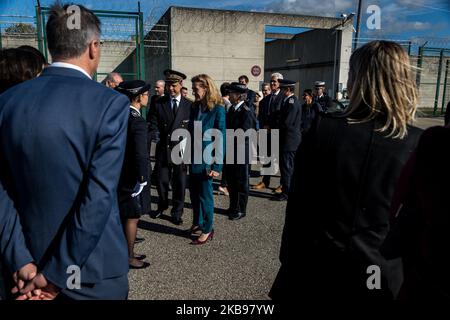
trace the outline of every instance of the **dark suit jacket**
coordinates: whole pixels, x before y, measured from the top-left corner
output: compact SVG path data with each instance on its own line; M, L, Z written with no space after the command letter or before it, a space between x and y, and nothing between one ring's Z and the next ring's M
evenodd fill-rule
M256 125L256 117L254 113L245 101L236 112L234 106L230 107L226 115L226 128L236 130L241 129L245 132L250 129L255 129ZM245 140L244 144L239 144L239 139L235 138L234 140L234 164L238 164L237 161L238 150L245 153L245 163L250 164L250 158L249 160L250 150L250 138L245 136ZM232 141L228 141L228 145L229 144L233 143Z
M302 117L302 110L301 105L297 97L292 96L283 102L280 112L280 143L281 151L288 152L296 151L301 141L302 135L301 131Z
M22 228L19 217L13 203L0 182L0 257L5 258L3 262L8 270L12 273L16 271L28 263L33 262L33 258L30 253L26 245L24 236L22 232Z
M149 176L148 168L149 154L147 147L147 126L145 120L134 110L130 108L129 114L127 136L126 148L124 161L121 173L121 177L119 183L119 198L126 198L132 195L136 183L148 182Z
M264 126L268 126L272 129L278 129L279 127L280 116L281 106L283 102L284 96L280 91L278 95L271 94L262 99L259 106L259 114L258 118L260 126L260 128L264 128Z
M295 288L304 290L306 296L327 299L363 299L369 296L381 298L392 298L391 288L398 279L380 253L379 249L389 229L389 209L395 186L403 166L414 149L421 133L420 129L410 127L406 138L402 140L390 138L374 130L382 125L375 120L365 123L351 124L344 118L330 118L321 119L316 130L312 130L305 136L297 152L291 192L287 206L285 223L280 254L281 267L272 289L271 296L275 299L289 299L288 291ZM368 290L366 284L368 277L366 270L371 264L381 267L381 290Z
M124 155L129 107L129 100L124 96L91 80L77 70L49 66L39 77L16 86L0 96L0 180L14 204L20 217L27 246L32 256L48 279L61 288L66 288L68 266L75 265L81 268L82 283L98 283L105 279L125 275L128 271L128 258L127 247L119 216L117 196L117 187ZM6 207L8 199L4 197L1 201L0 208ZM5 255L6 262L12 261L14 257Z
M172 148L179 143L176 141L171 141L171 136L174 130L181 128L185 129L189 129L189 122L191 114L192 105L191 101L182 97L181 98L176 117L173 114L171 100L170 96L167 95L155 101L155 107L150 109L150 115L149 119L150 123L150 132L159 132L160 139L156 147L156 152L155 154L156 162L166 164L170 163Z
M448 251L448 231L450 227L450 205L447 197L449 192L450 171L436 164L437 160L442 163L449 163L450 157L448 152L450 145L450 128L440 127L433 127L426 130L422 135L416 151L409 160L402 173L391 208L392 226L383 246L383 254L390 259L401 257L403 262L404 280L399 299L403 300L426 301L435 301L448 300L450 293L450 277L448 273L450 262Z

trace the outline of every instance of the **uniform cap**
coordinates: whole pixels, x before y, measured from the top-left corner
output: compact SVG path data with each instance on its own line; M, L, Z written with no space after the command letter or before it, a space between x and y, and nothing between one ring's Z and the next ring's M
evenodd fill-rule
M173 83L179 82L186 79L187 77L186 75L180 72L174 70L168 69L164 71L164 74L166 78L166 82Z

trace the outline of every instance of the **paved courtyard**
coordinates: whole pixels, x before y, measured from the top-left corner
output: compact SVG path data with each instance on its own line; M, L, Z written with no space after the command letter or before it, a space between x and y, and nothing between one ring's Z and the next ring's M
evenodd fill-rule
M145 238L144 242L136 245L136 253L146 254L152 266L143 270L130 270L130 299L169 299L180 300L191 299L195 300L222 299L228 300L241 299L268 299L267 295L280 265L278 257L285 212L286 202L271 201L271 190L261 192L252 192L249 200L247 217L237 221L230 221L223 211L228 208L228 197L215 194L215 238L203 246L190 246L190 238L183 231L190 227L192 220L192 213L189 196L187 192L183 226L175 226L165 217L154 219L144 215L140 222L139 236ZM435 125L442 125L442 118L421 118L416 124L423 128ZM152 187L152 208L156 210L157 192ZM257 168L253 168L252 184L260 181ZM279 177L273 179L271 187L275 188L279 182ZM171 212L166 210L167 215Z

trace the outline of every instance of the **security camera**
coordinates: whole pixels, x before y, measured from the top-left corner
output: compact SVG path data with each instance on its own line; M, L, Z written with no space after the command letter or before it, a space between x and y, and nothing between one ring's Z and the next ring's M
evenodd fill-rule
M344 13L343 12L340 16L342 17L340 18L347 18L348 15Z

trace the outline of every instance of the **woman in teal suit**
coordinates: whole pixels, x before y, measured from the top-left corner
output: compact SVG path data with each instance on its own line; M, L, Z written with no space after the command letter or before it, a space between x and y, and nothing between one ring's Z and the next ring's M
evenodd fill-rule
M192 113L191 129L193 140L193 159L190 174L190 195L194 213L193 224L190 230L191 234L201 234L191 243L195 245L203 244L212 239L214 234L213 227L214 203L212 182L214 178L219 176L222 170L225 150L226 120L226 114L221 95L214 82L208 75L201 74L192 78L192 87L195 98ZM197 135L201 132L201 136Z

